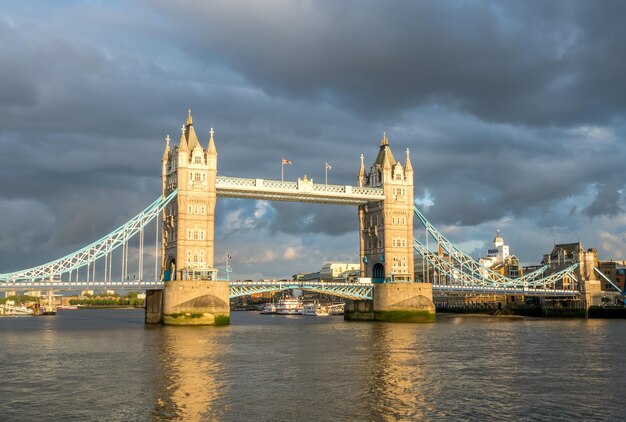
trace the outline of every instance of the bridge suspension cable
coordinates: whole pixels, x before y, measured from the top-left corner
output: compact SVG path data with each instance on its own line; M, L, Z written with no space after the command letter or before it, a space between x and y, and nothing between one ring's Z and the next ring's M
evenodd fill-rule
M501 282L492 280L472 274L461 271L456 267L452 261L431 252L419 241L415 239L414 244L414 250L426 259L435 269L439 271L439 276L435 284L441 285L443 284L462 285L478 287L480 286L491 289L496 288L523 288L534 289L539 288L544 289L554 285L559 280L568 277L577 283L578 281L575 271L579 264L577 263L540 279L526 280L519 278L510 279L506 282ZM441 273L446 279L442 282L441 280Z
M122 245L122 274L126 280L128 268L128 240L138 233L143 233L143 228L154 219L158 219L159 214L165 207L178 194L176 189L166 197L160 197L126 223L105 236L73 253L39 266L0 275L0 282L11 282L30 281L46 279L68 273L71 281L71 272L76 270L75 281L79 281L78 269L87 266L87 281L90 277L90 269L92 281L95 281L95 260L108 256L106 260L109 266L107 273L110 282L113 257L112 252ZM142 242L140 248L143 253ZM144 258L140 258L142 265ZM157 230L157 243L158 241L158 228Z
M579 264L574 264L557 272L541 277L547 269L547 264L526 275L516 278L507 277L480 264L459 249L434 227L418 209L414 206L414 213L426 229L426 245L414 238L414 250L423 257L424 261L431 265L435 271L433 289L456 291L469 290L478 292L482 290L491 291L498 289L504 292L511 289L528 295L537 294L546 295L552 292L560 295L567 294L568 290L577 294L580 287L575 271ZM428 246L428 239L431 235L442 249L447 252L447 256L431 252ZM568 283L569 289L556 289L556 282L567 278L571 279L575 283ZM430 270L422 269L426 274L430 275Z
M486 279L501 283L508 283L514 280L521 282L531 281L540 277L547 269L547 264L532 272L515 279L505 276L490 269L477 262L470 256L461 251L430 223L417 207L414 207L414 213L426 229L426 238L428 241L428 235L432 236L437 243L459 266L457 270L477 277L481 279Z

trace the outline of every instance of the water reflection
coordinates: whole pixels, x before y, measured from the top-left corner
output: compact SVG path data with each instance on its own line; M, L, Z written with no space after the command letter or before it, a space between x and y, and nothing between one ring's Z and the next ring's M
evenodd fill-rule
M433 329L429 324L423 325L372 324L371 373L369 381L369 391L371 395L369 402L373 419L380 420L421 420L437 414L431 399L438 384L431 381L433 362L429 359L428 346L423 340L427 339L426 333Z
M216 400L228 393L222 376L224 356L228 354L228 331L207 327L160 327L161 333L158 348L158 356L159 364L155 366L157 373L154 380L156 390L153 420L209 420L220 419L220 409L215 406Z

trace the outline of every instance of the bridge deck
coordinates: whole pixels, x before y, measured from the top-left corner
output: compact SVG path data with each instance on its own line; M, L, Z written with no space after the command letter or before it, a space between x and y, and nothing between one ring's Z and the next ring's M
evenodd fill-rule
M274 180L239 178L218 176L216 182L217 196L222 197L271 200L354 205L360 205L372 201L379 201L384 200L384 193L382 188L376 188L321 184L306 180L300 179L297 182Z
M292 289L299 289L331 294L342 297L356 299L371 299L373 285L369 283L338 283L294 281L248 282L230 281L231 297L235 297L270 291L278 291ZM118 289L131 290L164 289L164 282L160 281L107 281L74 282L64 281L30 281L28 282L16 282L0 283L0 291L56 290L61 291L90 290ZM447 285L433 284L433 293L488 294L557 297L578 297L581 292L574 290L563 290L543 288L531 288Z

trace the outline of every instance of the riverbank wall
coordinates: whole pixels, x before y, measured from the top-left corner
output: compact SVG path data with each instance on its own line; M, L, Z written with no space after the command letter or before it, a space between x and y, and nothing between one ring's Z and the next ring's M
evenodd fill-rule
M474 314L499 315L514 315L544 318L601 318L626 319L626 308L614 306L610 307L596 306L586 307L582 304L573 302L569 303L564 303L522 304L505 304L504 306L500 303L449 304L444 304L440 303L436 304L436 312L441 313Z

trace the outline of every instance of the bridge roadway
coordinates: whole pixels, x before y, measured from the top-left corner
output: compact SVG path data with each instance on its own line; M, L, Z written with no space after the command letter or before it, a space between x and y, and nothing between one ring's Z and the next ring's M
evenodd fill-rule
M230 281L230 298L265 292L298 289L337 296L350 299L372 299L373 283L338 283L294 281L266 281L252 282ZM0 291L56 290L61 291L120 289L131 290L163 289L165 283L161 281L89 281L30 281L26 282L8 282L0 283ZM581 292L574 290L565 290L525 287L500 287L461 285L447 285L433 284L433 293L491 294L506 295L516 295L546 297L578 297Z
M296 182L275 180L241 178L218 176L216 180L216 193L218 197L242 198L278 201L321 203L351 205L361 205L371 201L381 201L385 199L383 188L360 187L354 186L313 183L310 179L300 179Z
M230 281L230 298L271 291L279 291L291 289L299 289L321 293L352 299L372 299L372 283L337 283L290 281L256 282L248 282ZM27 282L10 282L0 283L0 291L25 291L34 290L46 291L50 290L63 291L120 289L129 290L147 290L151 289L158 290L164 288L164 281L145 281L141 282L135 281L92 281L88 282L74 281L29 281Z
M539 288L527 287L501 287L487 286L455 285L443 285L433 284L433 292L453 293L474 294L486 294L509 295L538 296L579 297L581 292L574 290L566 290Z

